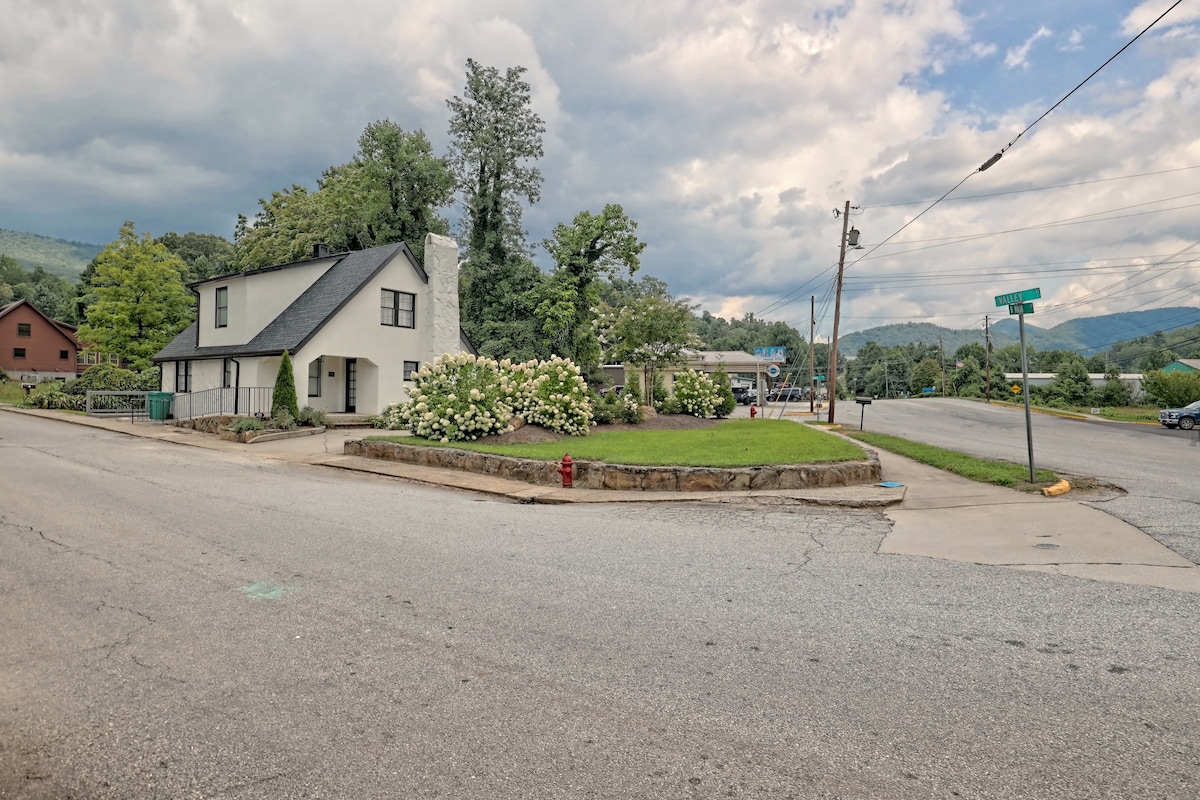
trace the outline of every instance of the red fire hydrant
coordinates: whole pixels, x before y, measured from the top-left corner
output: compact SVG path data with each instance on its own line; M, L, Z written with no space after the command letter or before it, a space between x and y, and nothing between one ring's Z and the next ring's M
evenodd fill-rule
M750 418L753 419L757 417L757 410L756 405L752 403L750 406Z
M563 488L573 488L573 461L569 454L564 454L561 464L556 470L561 476Z

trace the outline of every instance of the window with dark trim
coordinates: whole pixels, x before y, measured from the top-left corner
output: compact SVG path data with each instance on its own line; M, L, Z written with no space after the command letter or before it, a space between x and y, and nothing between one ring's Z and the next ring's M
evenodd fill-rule
M26 348L13 348L13 357L19 359L24 359L26 356Z
M308 397L321 397L321 387L323 356L316 359L309 363L308 380Z
M60 350L60 360L69 360L69 350Z
M31 337L31 323L17 323L17 337Z
M233 359L229 358L223 359L222 382L222 388L233 388Z
M419 368L419 362L413 361L403 361L403 380L408 381L413 380L413 375Z
M381 292L381 325L408 328L415 328L415 294L384 289Z
M215 327L220 328L228 327L228 287L218 287L215 291Z
M192 374L192 366L190 361L177 361L175 364L175 392L184 393L190 392L190 386Z

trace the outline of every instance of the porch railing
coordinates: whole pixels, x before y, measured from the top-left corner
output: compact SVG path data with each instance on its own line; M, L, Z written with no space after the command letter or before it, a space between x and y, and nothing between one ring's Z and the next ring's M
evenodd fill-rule
M270 416L273 393L273 387L232 387L212 389L196 392L175 394L171 402L171 416L175 419L190 419L198 417L224 415L258 416L265 417Z

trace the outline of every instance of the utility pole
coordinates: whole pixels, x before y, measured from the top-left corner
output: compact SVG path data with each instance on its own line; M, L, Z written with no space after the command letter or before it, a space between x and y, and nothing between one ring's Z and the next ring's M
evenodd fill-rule
M829 367L825 382L827 387L832 383L832 387L829 391L829 409L827 421L832 425L835 421L835 404L837 392L837 377L838 373L837 356L837 348L840 320L840 307L843 288L844 266L849 226L849 217L850 203L847 199L843 214L843 228L840 239L840 250L836 288L835 311L833 331L830 347Z
M815 294L810 299L811 310L810 315L809 357L809 378L810 400L810 414L815 413L815 375L814 352L814 344L813 339L815 331Z
M991 399L990 384L991 375L990 372L990 354L991 350L990 337L989 316L985 314L985 401L990 403Z

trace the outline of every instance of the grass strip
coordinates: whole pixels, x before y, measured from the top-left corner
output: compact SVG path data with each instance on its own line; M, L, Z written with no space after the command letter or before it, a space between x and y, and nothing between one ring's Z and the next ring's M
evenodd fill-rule
M703 429L667 430L606 430L595 427L590 435L537 443L489 444L486 439L444 444L416 437L379 436L370 438L412 445L438 446L541 460L559 460L567 452L573 459L639 466L686 466L731 468L740 467L821 463L861 460L866 456L861 448L836 436L785 420L724 420Z
M1038 469L1036 473L1039 482L1032 484L1028 481L1029 473L1028 465L980 458L886 434L870 432L846 431L845 435L870 445L952 473L974 481L1015 488L1039 489L1043 486L1058 483L1059 477L1051 471Z

